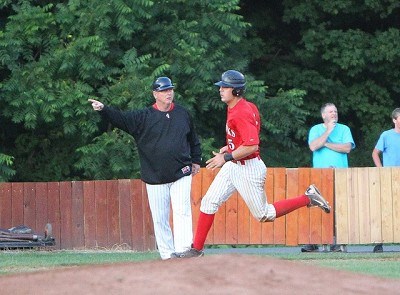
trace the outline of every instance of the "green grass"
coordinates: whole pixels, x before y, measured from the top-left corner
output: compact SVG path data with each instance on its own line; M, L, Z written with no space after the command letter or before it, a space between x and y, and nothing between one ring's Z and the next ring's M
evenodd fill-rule
M333 260L319 261L317 264L319 265L336 269L345 270L358 273L362 273L377 276L389 278L393 278L400 279L400 259L389 261L380 259L368 260L364 259L355 262L352 260Z
M15 273L29 272L56 268L98 264L105 264L143 261L159 259L159 256L157 252L144 252L122 251L47 251L26 250L22 251L4 251L0 253L0 275Z
M331 253L305 253L283 254L277 254L267 255L274 257L287 260L291 260L300 262L334 269L366 274L382 277L400 279L400 252L374 253Z
M86 265L105 264L159 260L159 254L155 252L112 251L51 251L26 250L22 251L0 251L0 275L29 272L52 269L62 267L72 267ZM324 267L389 278L400 279L400 252L388 252L386 253L292 253L288 254L276 253L263 254L262 256L266 256L286 260L297 261L301 263L316 265Z

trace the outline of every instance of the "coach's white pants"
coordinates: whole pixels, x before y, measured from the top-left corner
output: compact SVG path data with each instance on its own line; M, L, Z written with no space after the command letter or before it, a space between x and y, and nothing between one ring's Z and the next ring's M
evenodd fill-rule
M266 177L266 167L264 163L261 159L255 158L254 159L246 160L244 165L238 163L228 162L224 164L211 184L201 203L200 211L207 214L213 214L217 212L222 203L226 202L233 193L237 190L245 202L253 216L258 220L262 222L269 221L273 221L276 217L276 212L275 208L272 204L268 204L264 188Z
M171 183L156 185L146 184L149 203L153 221L156 240L159 252L162 259L166 259L170 258L171 254L175 252L183 252L190 249L193 238L191 200L191 188L192 176L181 177L183 178ZM172 203L174 235L170 226L170 207Z

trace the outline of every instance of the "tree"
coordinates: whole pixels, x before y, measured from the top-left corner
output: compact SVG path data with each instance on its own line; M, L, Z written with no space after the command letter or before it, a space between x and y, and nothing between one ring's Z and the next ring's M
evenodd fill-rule
M150 84L156 76L170 75L177 86L177 101L187 107L195 118L207 154L220 137L218 130L223 130L223 117L219 114L223 106L215 99L216 93L212 83L227 66L238 69L244 69L249 61L236 45L244 36L248 26L237 13L239 1L184 1L180 0L164 1L115 0L105 1L34 1L22 0L15 3L4 1L1 5L4 26L0 32L1 94L2 115L9 121L2 129L5 153L15 158L14 166L17 173L14 179L18 181L37 180L43 181L73 179L138 177L138 162L136 148L132 138L121 132L111 130L90 107L86 99L91 97L124 109L142 108L152 103ZM255 92L263 91L263 86L255 80Z
M15 170L11 169L10 166L12 166L13 162L13 158L10 156L3 154L0 153L0 182L8 181L15 173Z
M355 166L372 166L371 152L381 131L390 128L390 113L398 105L399 87L399 61L400 49L398 45L400 40L399 25L400 4L396 0L359 2L342 0L338 1L297 1L287 0L280 3L259 1L252 2L252 15L249 10L243 12L246 20L254 25L252 34L261 38L264 43L265 53L253 62L252 71L258 79L268 81L269 90L272 95L282 90L298 89L306 91L303 109L309 113L303 125L295 126L303 130L321 121L319 109L324 102L334 102L338 107L340 120L351 127L357 147L350 157L350 165ZM297 143L304 146L302 155L310 154L305 136ZM262 16L270 21L260 22ZM297 164L309 165L309 161ZM300 156L303 160L308 157Z
M156 76L169 75L176 85L176 100L190 110L201 138L205 160L211 156L211 152L224 144L225 106L218 98L217 90L213 84L226 69L235 69L243 72L248 80L246 98L258 104L262 118L261 153L267 165L291 167L310 166L311 154L307 146L307 136L310 126L321 121L319 107L328 100L338 105L340 120L351 127L357 147L350 157L351 166L372 166L371 152L380 132L391 127L390 113L398 105L399 79L400 4L395 0L357 2L344 0L272 1L192 1L176 0L166 1L137 0L83 1L77 0L61 1L5 0L0 5L0 137L1 141L0 180L27 181L127 178L139 178L137 149L132 138L101 121L86 100L91 97L123 109L143 108L153 102L150 86Z

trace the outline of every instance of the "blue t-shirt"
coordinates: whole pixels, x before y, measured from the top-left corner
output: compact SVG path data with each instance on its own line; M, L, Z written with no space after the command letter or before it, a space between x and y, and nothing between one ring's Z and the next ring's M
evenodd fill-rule
M341 153L330 149L326 147L321 147L321 148L313 152L313 168L327 168L331 167L338 168L348 168L348 160L347 153ZM355 144L349 127L343 124L337 123L335 127L329 136L327 140L328 143L351 143L353 149L355 148ZM310 129L308 141L309 144L314 140L322 135L326 131L326 127L322 123L314 126Z
M400 166L400 133L398 133L393 129L384 131L381 135L375 147L382 152L383 162L383 166Z

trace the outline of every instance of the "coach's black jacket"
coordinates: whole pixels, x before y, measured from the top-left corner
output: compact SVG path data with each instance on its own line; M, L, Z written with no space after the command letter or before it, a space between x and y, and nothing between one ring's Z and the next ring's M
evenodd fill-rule
M141 110L129 111L124 112L105 105L100 114L114 126L128 133L134 137L137 145L140 159L141 169L141 178L145 183L152 184L163 184L173 182L184 176L191 174L192 167L192 163L201 164L201 146L191 118L187 110L180 105L174 104L174 106L169 112L163 112L156 109L152 106Z

